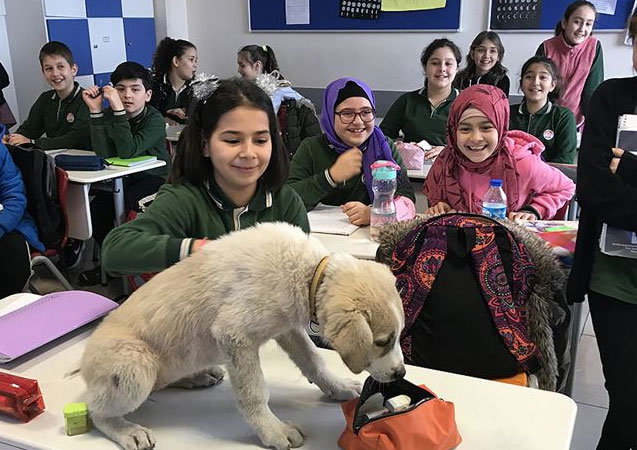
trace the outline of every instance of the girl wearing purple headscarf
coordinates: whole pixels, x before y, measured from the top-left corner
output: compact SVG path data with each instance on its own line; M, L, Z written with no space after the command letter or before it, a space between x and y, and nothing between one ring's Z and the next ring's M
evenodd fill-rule
M373 92L364 82L353 78L341 78L330 83L325 90L320 122L324 135L306 138L300 145L291 162L288 184L297 191L309 211L319 203L340 206L351 222L356 225L368 225L370 221L370 205L373 201L371 164L378 160L394 161L401 167L395 199L398 220L407 220L415 215L415 195L407 176L407 171L394 145L374 123L375 115L375 100Z

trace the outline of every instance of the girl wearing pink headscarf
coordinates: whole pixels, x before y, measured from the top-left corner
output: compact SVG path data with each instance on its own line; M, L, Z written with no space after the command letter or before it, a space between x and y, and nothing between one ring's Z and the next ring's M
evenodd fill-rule
M424 192L431 207L426 212L432 214L439 214L455 211L481 214L482 200L488 189L491 179L502 179L507 201L508 218L514 220L551 219L560 208L573 197L575 184L559 171L545 163L540 156L544 148L542 143L533 136L521 131L508 131L510 107L507 98L501 90L489 85L475 85L462 91L452 106L447 123L447 145L432 166L424 186Z

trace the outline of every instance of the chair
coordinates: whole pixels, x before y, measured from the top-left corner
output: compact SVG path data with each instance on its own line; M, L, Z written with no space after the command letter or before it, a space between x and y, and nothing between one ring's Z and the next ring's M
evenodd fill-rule
M577 220L579 213L579 208L575 194L572 199L556 212L555 216L552 218L555 220L570 220L572 221ZM549 165L558 169L565 175L575 183L577 179L577 164L549 163Z
M68 241L69 218L67 208L67 203L68 185L69 181L67 172L57 167L56 168L57 185L58 197L64 222L62 239L60 245L55 248L46 248L43 252L35 251L31 251L31 270L33 275L33 268L38 265L43 264L47 267L59 282L63 285L65 289L70 290L74 289L70 283L62 273L50 259L55 257L62 258L61 250L65 247ZM33 289L30 279L28 284Z

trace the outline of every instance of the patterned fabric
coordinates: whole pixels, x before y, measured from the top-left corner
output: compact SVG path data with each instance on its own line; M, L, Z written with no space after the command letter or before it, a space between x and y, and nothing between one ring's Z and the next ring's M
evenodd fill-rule
M528 370L531 361L541 356L536 344L530 340L527 325L526 301L530 294L535 281L535 267L524 245L517 241L511 232L496 222L481 216L462 214L451 214L434 218L417 225L396 245L392 254L391 270L397 279L396 285L403 301L406 323L400 340L406 361L410 361L412 344L410 331L421 312L438 273L447 255L447 235L450 230L459 228L463 230L470 244L468 249L471 254L474 271L496 328L503 341L522 369ZM502 233L510 244L512 255L512 286L509 285L496 240L497 233Z

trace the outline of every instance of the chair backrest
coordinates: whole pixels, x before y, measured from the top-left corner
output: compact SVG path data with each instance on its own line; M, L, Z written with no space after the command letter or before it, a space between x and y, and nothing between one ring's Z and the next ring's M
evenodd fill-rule
M568 218L576 218L578 206L575 194L571 199L571 200L558 210L552 219L555 220L565 220ZM549 163L549 165L558 169L576 184L577 179L577 164Z

